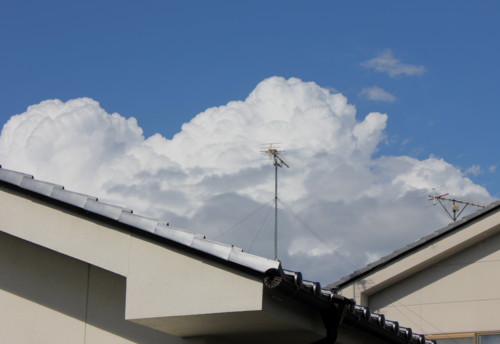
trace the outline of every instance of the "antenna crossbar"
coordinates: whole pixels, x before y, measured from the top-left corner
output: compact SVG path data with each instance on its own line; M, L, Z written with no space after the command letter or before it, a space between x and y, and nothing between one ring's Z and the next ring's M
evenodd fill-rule
M486 207L485 205L475 202L464 200L459 199L452 197L447 193L439 195L430 195L428 200L437 201L443 208L449 217L454 221L456 221L467 207L470 206L482 208ZM451 208L451 212L443 203L447 201L452 203ZM458 204L462 204L464 205L461 210Z

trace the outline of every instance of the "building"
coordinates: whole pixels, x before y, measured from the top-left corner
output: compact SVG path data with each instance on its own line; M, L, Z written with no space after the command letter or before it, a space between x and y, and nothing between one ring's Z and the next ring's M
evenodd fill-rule
M100 202L97 198L66 190L61 186L37 180L28 175L0 167L0 309L0 342L5 343L220 343L409 343L427 344L432 342L411 330L355 304L352 300L320 287L319 283L303 280L300 273L283 269L280 262L249 254L235 247L211 241L203 237L136 214L129 210Z
M500 343L500 200L429 235L330 285L340 291L343 296L350 298L376 312L384 313L387 317L400 319L417 331L435 339L437 343L476 344Z

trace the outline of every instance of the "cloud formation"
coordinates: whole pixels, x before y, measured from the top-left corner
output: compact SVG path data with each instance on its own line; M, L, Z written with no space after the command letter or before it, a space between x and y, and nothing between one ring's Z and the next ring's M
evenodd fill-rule
M465 177L459 170L442 159L432 157L420 160L405 156L376 157L377 146L383 141L388 115L372 112L361 119L356 117L356 110L341 93L334 94L312 82L272 77L261 82L244 101L234 101L219 107L210 108L197 115L170 140L158 134L145 138L136 120L108 113L93 99L83 98L66 101L48 100L29 107L26 112L12 117L4 126L0 138L0 163L6 168L34 174L36 178L62 184L68 189L98 196L102 200L132 208L137 213L167 220L174 225L237 245L256 254L273 257L272 211L270 207L274 194L273 165L259 151L264 143L278 141L291 168L280 170L280 198L283 202L280 211L279 254L285 268L303 271L306 278L328 283L401 246L445 224L448 220L439 210L425 208L425 192L438 185L451 194L478 200L490 200L488 192Z
M396 101L396 97L392 94L381 88L376 86L365 88L361 91L361 95L365 97L370 100L377 101L388 102L392 102Z
M479 175L483 173L481 166L477 165L473 165L471 166L465 170L465 174L470 175Z
M399 75L410 76L421 75L426 71L425 67L416 65L406 64L402 62L398 59L394 57L391 50L386 50L374 58L364 62L360 64L366 68L372 69L379 72L385 73L392 77L401 76Z

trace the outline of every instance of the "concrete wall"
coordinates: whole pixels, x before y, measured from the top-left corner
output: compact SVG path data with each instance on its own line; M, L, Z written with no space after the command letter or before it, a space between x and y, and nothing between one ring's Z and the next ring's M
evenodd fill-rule
M398 319L407 326L411 326L414 331L424 333L443 333L489 331L495 331L500 330L499 316L500 306L500 234L496 234L458 253L400 281L374 294L369 297L369 305L373 311L384 313L388 319Z
M55 252L4 233L0 232L0 310L0 342L13 344L44 343L52 344L63 343L169 343L187 343L181 339L125 320L125 278L118 275Z
M123 276L127 278L127 319L166 317L216 313L223 313L261 310L263 285L257 278L189 253L135 236L119 228L91 218L87 218L71 211L37 199L30 199L22 194L0 192L0 230L26 240Z
M32 250L10 249L1 262L10 277L2 277L4 285L0 307L13 305L13 309L19 308L19 315L1 325L8 329L15 324L40 323L33 326L33 333L42 332L40 336L34 334L23 343L35 338L40 339L47 335L50 343L80 341L71 339L83 335L86 342L93 338L110 337L112 332L86 321L98 317L100 322L127 328L150 328L181 337L202 337L195 340L213 342L215 336L223 341L273 343L315 341L325 336L325 329L318 311L305 306L271 298L264 293L262 280L250 274L199 255L135 235L121 227L86 215L23 193L0 187L0 240L7 248L15 241L19 247L37 247ZM111 308L109 317L104 308L95 313L89 306L97 299L119 302L120 312ZM101 281L104 288L88 288ZM99 339L98 342L112 342L112 339ZM42 293L37 289L36 285L44 285ZM51 257L50 262L43 263L44 257ZM59 340L54 332L58 332L64 340ZM147 343L147 336L138 342ZM177 337L166 336L170 342ZM49 319L47 324L39 319Z

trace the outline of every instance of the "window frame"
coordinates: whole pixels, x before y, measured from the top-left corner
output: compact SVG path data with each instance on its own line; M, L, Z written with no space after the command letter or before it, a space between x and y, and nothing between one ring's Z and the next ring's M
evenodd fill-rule
M456 338L457 339L468 338L472 339L472 344L476 344L477 342L476 333L472 332L464 332L462 333L457 333L443 334L425 335L426 339L438 340L441 339L452 339Z
M471 332L452 333L444 334L438 334L426 335L427 340L428 339L434 340L445 339L451 339L455 338L459 339L464 338L471 338L473 344L479 344L479 337L481 336L494 335L500 335L500 330L496 330L498 331L493 331Z
M489 331L487 332L482 332L476 333L476 343L479 344L479 337L482 336L495 335L499 335L500 337L500 331Z

